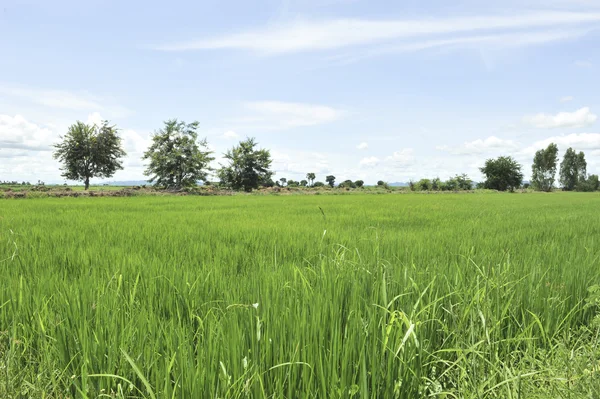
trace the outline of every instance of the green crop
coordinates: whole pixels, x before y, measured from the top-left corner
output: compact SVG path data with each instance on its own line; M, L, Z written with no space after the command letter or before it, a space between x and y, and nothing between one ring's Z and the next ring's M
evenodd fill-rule
M594 398L600 396L600 361L597 289L587 289L600 284L600 196L593 193L524 194L281 196L84 198L5 200L0 202L0 398L9 398L401 398Z

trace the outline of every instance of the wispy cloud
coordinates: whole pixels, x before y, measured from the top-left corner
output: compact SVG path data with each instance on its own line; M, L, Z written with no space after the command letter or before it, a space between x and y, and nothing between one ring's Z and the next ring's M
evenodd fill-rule
M560 112L553 115L551 114L541 113L531 116L524 117L524 122L536 128L543 128L547 129L556 128L569 128L567 127L578 128L588 126L594 123L597 119L597 115L592 113L589 107L584 107L573 112Z
M362 142L356 146L357 149L362 150L368 149L368 143L364 142Z
M561 98L560 101L562 103L570 102L574 100L574 97L572 96L565 96Z
M441 151L445 151L455 155L469 155L482 154L494 151L512 151L519 148L518 144L512 140L502 139L495 136L491 136L485 139L479 139L469 142L465 142L461 145L455 146L437 146L436 149Z
M590 12L546 11L496 15L479 15L460 17L415 19L391 19L387 20L341 19L314 21L299 20L287 23L225 36L186 41L158 46L157 49L165 51L179 51L229 49L239 49L268 54L332 50L357 46L389 44L402 44L401 48L405 50L415 50L432 47L494 41L500 43L508 38L521 44L533 44L547 42L585 34L584 26L591 27L600 22L600 12ZM551 29L550 33L538 30Z
M329 106L303 103L272 101L258 101L245 103L245 108L253 113L249 116L239 121L247 127L263 128L271 130L286 129L318 125L333 122L340 119L345 115L344 111Z
M74 111L86 111L97 112L101 111L112 117L121 117L131 113L131 111L123 107L111 104L106 99L102 99L85 92L75 92L60 90L33 88L10 85L0 83L0 94L14 99L21 100L44 107Z

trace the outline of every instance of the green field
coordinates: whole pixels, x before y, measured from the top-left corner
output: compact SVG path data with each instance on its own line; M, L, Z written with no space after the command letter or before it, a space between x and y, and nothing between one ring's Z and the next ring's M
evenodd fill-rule
M549 194L450 194L186 197L59 198L0 201L0 398L144 397L149 398L420 398L600 398L600 324L593 321L600 308L586 305L591 285L600 284L600 194L553 193Z

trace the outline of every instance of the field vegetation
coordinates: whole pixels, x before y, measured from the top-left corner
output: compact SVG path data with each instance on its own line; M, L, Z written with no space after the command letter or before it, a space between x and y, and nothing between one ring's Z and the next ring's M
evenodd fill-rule
M243 195L211 197L180 196L104 198L52 198L0 201L0 398L392 398L597 398L600 394L600 341L599 194L559 193L525 194L278 196Z

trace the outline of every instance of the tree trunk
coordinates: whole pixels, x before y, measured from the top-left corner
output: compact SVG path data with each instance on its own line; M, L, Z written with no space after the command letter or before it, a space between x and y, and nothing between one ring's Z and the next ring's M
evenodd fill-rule
M89 188L90 182L89 184L90 179L91 178L87 177L85 179L85 190L88 190Z

